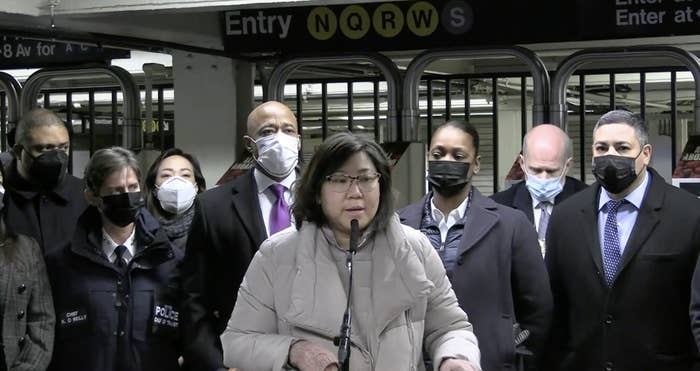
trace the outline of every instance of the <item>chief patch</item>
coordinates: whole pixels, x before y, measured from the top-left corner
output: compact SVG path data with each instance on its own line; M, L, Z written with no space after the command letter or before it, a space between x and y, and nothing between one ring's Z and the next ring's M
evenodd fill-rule
M88 319L87 311L82 308L78 309L64 312L60 312L58 318L60 327L65 328L76 327L87 323Z

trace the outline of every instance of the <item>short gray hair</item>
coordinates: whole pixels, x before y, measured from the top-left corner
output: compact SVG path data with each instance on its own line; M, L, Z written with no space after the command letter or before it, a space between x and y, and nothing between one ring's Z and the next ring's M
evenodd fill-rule
M90 159L84 171L84 178L87 184L88 189L94 193L99 195L99 191L107 177L116 171L126 168L131 168L135 173L140 183L141 180L141 172L138 161L133 152L125 148L114 146L96 151Z
M68 131L68 129L64 122L52 111L44 108L37 108L30 111L21 118L17 124L15 136L15 144L24 145L28 144L30 133L35 129L39 127L50 126L60 126L64 128Z
M625 124L632 127L635 131L636 136L641 146L648 144L648 128L641 116L642 115L625 110L614 110L606 113L598 120L593 130L594 133L600 126L611 124Z

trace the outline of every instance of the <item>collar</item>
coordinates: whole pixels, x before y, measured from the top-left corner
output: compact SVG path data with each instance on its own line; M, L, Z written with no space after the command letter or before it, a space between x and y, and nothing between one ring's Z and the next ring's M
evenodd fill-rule
M532 197L530 197L532 202L532 206L533 210L536 210L541 201L539 201L536 199ZM549 205L547 207L548 211L552 211L551 210L555 204L555 200L553 198L552 200L548 200L545 202L549 202Z
M347 250L342 249L339 245L331 228L326 224L320 227L322 234L329 246L333 247L344 252L347 252ZM357 243L356 250L360 250L367 245L366 243L373 232L373 229L370 225L359 237Z
M102 229L102 250L110 262L114 261L116 259L115 250L118 245L104 229ZM129 255L133 258L135 254L135 242L136 226L134 225L132 229L131 233L123 245L127 247L128 252L132 255Z
M645 170L644 180L629 194L623 199L634 205L639 211L640 208L650 181L651 176L649 170ZM598 211L600 211L607 202L611 199L608 194L605 190L605 188L601 186L600 189L600 194L598 206Z
M7 188L27 200L33 199L41 194L46 194L54 196L63 202L67 202L72 198L70 185L68 184L72 175L67 173L60 184L49 190L42 190L37 188L22 177L17 169L18 164L16 157L11 164L7 175L6 184Z
M462 220L465 214L467 209L467 205L469 204L469 194L465 198L455 209L450 211L446 217L435 205L434 202L434 192L430 198L430 213L434 221L438 223L443 219L447 217L451 214L456 211L457 212L457 216L456 220Z
M301 228L290 241L295 245L295 255L296 273L292 278L289 307L282 318L292 325L332 337L337 335L337 327L341 320L347 297L335 262L329 248L324 248L326 238L316 223L304 222ZM374 231L370 238L375 246L371 249L372 275L381 279L370 280L371 291L374 295L371 308L376 318L376 336L383 332L392 321L412 306L424 300L434 286L427 276L423 259L424 248L430 248L427 241L423 242L428 246L422 246L421 239L408 235L398 218L395 214L384 230ZM270 240L278 240L291 235L287 232L274 235ZM364 344L361 340L353 338L353 343ZM315 290L309 301L309 288Z
M292 187L296 179L296 170L294 170L285 178L282 181L278 182L270 178L264 174L256 168L254 168L253 175L258 188L256 189L259 194L264 192L271 185L279 183L283 185L291 192Z

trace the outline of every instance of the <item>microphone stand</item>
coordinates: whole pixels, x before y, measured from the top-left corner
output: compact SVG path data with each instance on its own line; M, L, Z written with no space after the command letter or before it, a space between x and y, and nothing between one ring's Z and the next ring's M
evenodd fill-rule
M359 225L357 219L351 220L351 229L349 245L349 249L346 255L346 264L349 275L347 301L339 336L334 339L334 343L338 348L338 359L340 366L339 371L349 371L349 364L351 348L351 341L350 341L352 317L352 290L353 272L352 268L353 262L353 256L356 250L359 233Z

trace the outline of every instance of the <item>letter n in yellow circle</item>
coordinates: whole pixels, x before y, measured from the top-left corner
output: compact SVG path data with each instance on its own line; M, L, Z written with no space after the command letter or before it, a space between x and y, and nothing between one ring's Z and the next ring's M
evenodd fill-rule
M439 24L439 14L436 8L431 4L425 1L419 1L412 5L408 10L406 18L407 18L406 22L409 29L413 33L418 36L427 36L433 33Z
M340 15L340 29L345 36L351 39L360 39L367 33L370 27L370 18L368 12L362 7L358 5L350 5L343 10Z
M404 17L400 8L394 4L388 3L384 3L375 10L373 14L373 25L376 32L380 35L386 38L391 38L400 33L404 25Z
M311 36L318 40L328 40L334 35L337 29L337 19L335 14L329 7L317 7L312 9L307 18L307 28Z

